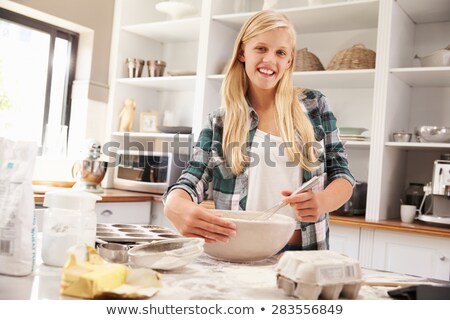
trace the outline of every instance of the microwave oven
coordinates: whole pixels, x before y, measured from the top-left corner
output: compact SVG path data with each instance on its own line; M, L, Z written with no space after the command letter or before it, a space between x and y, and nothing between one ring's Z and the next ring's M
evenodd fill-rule
M118 152L118 160L115 167L113 183L114 188L118 189L162 194L166 191L168 187L177 181L181 174L184 168L186 168L189 156L185 154L178 154L166 152L123 150Z

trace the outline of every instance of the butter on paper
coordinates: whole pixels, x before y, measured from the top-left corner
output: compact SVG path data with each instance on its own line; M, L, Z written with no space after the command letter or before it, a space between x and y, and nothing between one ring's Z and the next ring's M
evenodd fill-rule
M108 298L127 299L144 299L149 298L158 292L160 285L160 274L150 269L131 269L121 264L109 263L102 259L95 249L86 245L86 260L82 262L78 263L74 252L70 253L69 258L62 270L60 289L60 294L71 296L90 299Z

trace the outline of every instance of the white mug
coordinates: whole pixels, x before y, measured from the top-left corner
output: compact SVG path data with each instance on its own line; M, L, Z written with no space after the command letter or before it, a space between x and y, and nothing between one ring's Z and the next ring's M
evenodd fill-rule
M415 205L401 205L400 214L401 220L402 222L411 223L414 221L416 214L416 212L417 210Z

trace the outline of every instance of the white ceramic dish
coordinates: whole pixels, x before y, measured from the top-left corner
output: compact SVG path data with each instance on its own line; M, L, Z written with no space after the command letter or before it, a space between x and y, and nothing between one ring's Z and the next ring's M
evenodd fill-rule
M364 132L369 130L365 128L349 127L340 127L339 130L340 134L343 135L360 135Z
M220 260L235 262L249 262L262 260L278 253L287 243L295 230L296 221L290 217L279 214L276 214L269 219L264 221L258 220L248 220L259 214L260 216L261 212L244 211L210 210L213 212L220 215L236 224L236 235L230 238L228 243L221 242L209 243L205 243L204 247L205 253L214 258Z
M199 238L181 238L183 239L165 240L159 241L152 243L139 245L134 247L128 251L129 258L132 265L139 267L143 267L161 270L170 270L182 267L186 265L202 254L203 250L204 240Z
M155 5L156 10L161 11L159 12L165 13L169 16L171 20L174 20L182 18L187 15L192 14L195 12L195 7L187 3L174 1L162 1L164 2L160 2Z
M450 66L450 44L447 48L438 50L431 54L423 57L419 57L417 54L415 58L420 60L421 67L433 67L446 66Z

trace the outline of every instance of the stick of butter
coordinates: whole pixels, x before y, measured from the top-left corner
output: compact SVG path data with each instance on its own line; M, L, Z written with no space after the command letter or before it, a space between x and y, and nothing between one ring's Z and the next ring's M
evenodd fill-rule
M112 290L122 285L126 282L128 271L126 266L119 264L108 263L100 257L94 248L87 246L87 261L78 263L74 253L70 253L69 258L62 270L61 283L60 290L61 294L83 298L93 298L103 292Z

